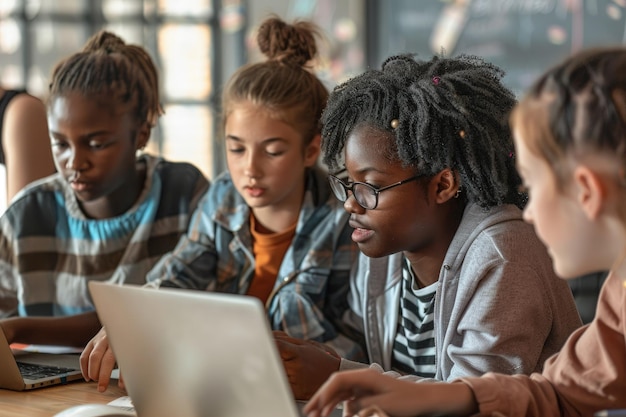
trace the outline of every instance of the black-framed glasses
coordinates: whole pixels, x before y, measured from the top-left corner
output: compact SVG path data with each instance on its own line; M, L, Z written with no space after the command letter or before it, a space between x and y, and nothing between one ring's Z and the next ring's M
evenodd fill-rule
M343 181L334 175L330 174L329 179L330 185L333 192L337 199L344 203L348 198L348 191L352 192L355 199L358 204L365 209L371 210L376 208L378 204L378 197L381 192L407 183L416 180L425 176L424 174L417 175L406 179L381 188L377 188L367 183L359 182L352 182L349 184L344 183Z

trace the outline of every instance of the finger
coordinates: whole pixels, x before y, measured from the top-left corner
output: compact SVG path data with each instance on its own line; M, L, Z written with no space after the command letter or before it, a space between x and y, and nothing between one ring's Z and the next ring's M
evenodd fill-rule
M125 384L122 376L121 369L119 373L118 387L124 389L125 389Z
M307 411L320 410L331 410L341 401L351 400L375 393L386 391L385 384L388 384L393 379L380 374L374 370L368 369L358 370L337 372L333 373L313 396L305 408Z
M349 400L344 402L344 413L349 416L368 417L385 417L388 415L378 406L378 401L380 401L380 396L374 396L370 397L368 396Z
M286 333L284 331L278 330L273 330L272 333L275 339L276 338L281 338L288 337Z
M98 352L104 352L108 347L108 342L104 328L101 328L99 332L89 341L81 353L80 358L79 357L81 371L86 381L95 380L98 374L98 371L93 369L94 358L96 358L101 354Z
M287 361L297 357L293 344L280 340L276 340L275 342L277 346L278 350L280 356L283 361Z
M107 388L109 384L110 380L111 374L115 366L115 358L112 349L108 349L101 358L99 363L98 384L98 390L103 393Z
M80 362L80 367L82 375L86 382L92 380L89 376L89 358L93 350L93 344L91 340L85 347L81 353L79 360Z
M383 409L391 410L392 405L389 402L389 398L387 394L383 394L379 395L366 395L352 401L348 401L344 404L351 416L365 417L370 416L387 417L388 415Z
M82 354L85 358L87 373L88 378L92 380L97 381L99 376L100 366L101 360L105 353L108 348L108 343L105 337L97 340L93 339L88 343L91 344L91 349L85 349Z
M326 417L330 415L337 407L341 402L332 403L324 404L315 404L311 405L311 401L308 401L305 406L302 410L304 414L308 417ZM342 415L347 416L347 413Z
M343 402L343 415L346 416L356 416L362 408L363 407L360 407L358 399L355 398L351 400L347 400Z
M387 417L387 414L378 407L376 406L373 406L365 408L356 414L359 417Z
M331 347L324 343L312 340L308 340L307 342L311 345L331 356L338 358L340 358L340 355Z
M328 383L327 381L322 388L308 401L303 410L307 416L327 416L343 401L351 397L351 394L341 389L337 389Z
M290 336L285 333L282 333L274 336L274 339L283 343L289 343L295 345L304 345L309 343L309 341L307 340L296 338Z
M343 406L345 415L363 417L371 417L375 416L382 417L387 417L387 415L380 406L385 401L384 395L367 395L345 401Z

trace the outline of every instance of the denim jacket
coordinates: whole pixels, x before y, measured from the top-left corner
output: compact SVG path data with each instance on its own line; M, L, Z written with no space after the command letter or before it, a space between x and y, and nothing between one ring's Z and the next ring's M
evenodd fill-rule
M348 307L347 300L350 269L356 259L358 249L351 239L351 229L348 224L348 215L339 201L331 194L326 172L319 168L308 170L306 181L306 190L294 237L284 257L272 292L265 305L271 326L274 330L283 330L292 337L315 340L329 344L341 355L358 358L362 351L359 345L348 338L337 327L341 322L341 316ZM174 251L163 258L148 275L147 280L153 285L206 290L227 293L245 294L254 276L255 265L249 219L250 209L235 187L229 173L224 173L216 179L200 202L191 222L188 233L182 237Z

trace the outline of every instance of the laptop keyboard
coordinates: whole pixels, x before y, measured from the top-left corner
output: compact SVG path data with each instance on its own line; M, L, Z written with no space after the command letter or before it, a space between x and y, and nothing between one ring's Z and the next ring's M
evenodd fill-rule
M68 373L74 371L76 369L60 367L44 365L30 364L21 362L17 362L18 367L22 376L26 379L37 379L56 376Z

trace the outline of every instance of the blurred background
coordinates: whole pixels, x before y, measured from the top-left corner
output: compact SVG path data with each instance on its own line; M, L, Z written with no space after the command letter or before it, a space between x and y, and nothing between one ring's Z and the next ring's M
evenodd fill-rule
M317 71L329 88L369 67L378 67L387 56L396 53L412 52L428 60L433 54L457 55L463 53L479 55L506 69L505 83L520 95L539 73L571 52L590 46L626 43L626 0L246 0L0 0L0 84L12 88L25 87L33 94L45 99L48 77L55 63L61 58L79 50L90 35L103 28L116 32L128 43L140 44L148 50L159 67L163 89L162 100L166 113L153 133L149 150L173 160L191 161L211 178L224 169L224 158L220 139L219 110L220 88L233 71L244 63L260 59L254 36L257 25L272 12L288 21L298 18L313 19L325 32L326 38L320 43L321 55Z

